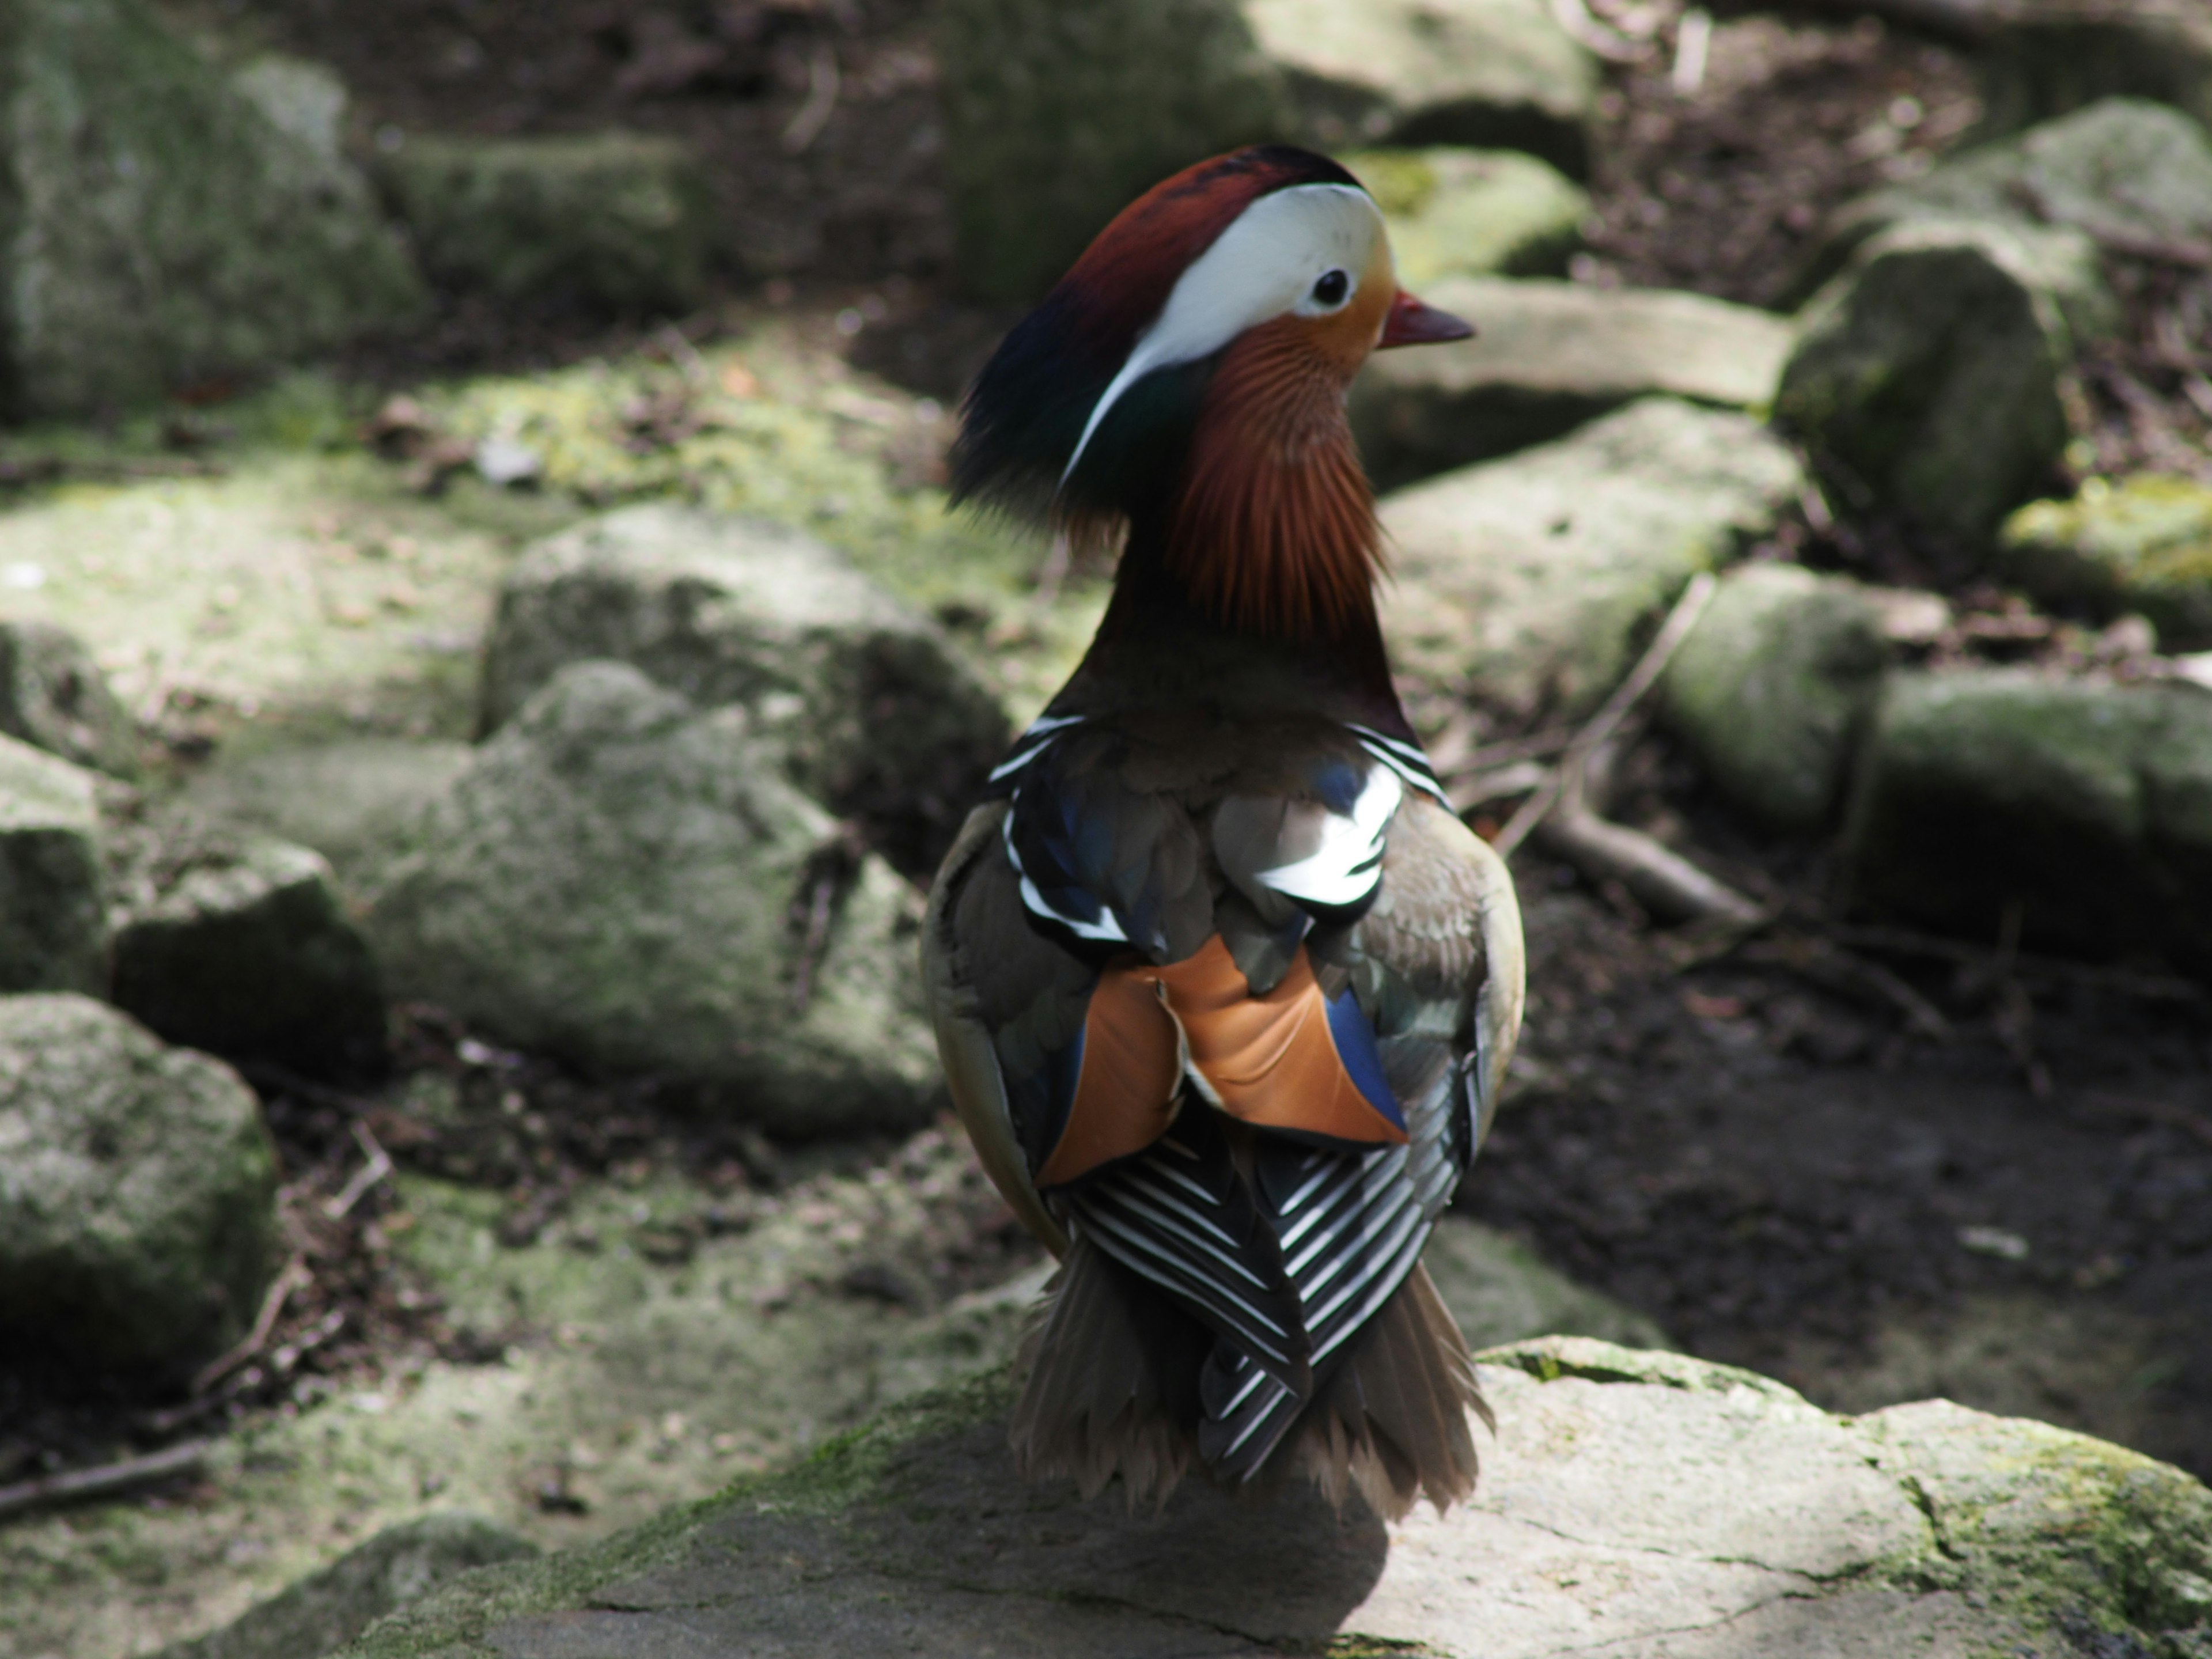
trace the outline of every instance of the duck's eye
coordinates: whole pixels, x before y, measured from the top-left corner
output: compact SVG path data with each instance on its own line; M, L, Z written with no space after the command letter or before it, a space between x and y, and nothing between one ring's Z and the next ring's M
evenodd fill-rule
M1340 269L1332 269L1322 275L1316 283L1311 291L1312 300L1323 307L1334 307L1341 304L1349 292L1350 283L1347 274Z

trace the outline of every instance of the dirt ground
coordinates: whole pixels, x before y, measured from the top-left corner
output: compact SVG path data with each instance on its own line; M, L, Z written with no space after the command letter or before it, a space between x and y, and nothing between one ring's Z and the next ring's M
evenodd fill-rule
M1532 938L1530 1017L1514 1095L1461 1202L1584 1280L1654 1316L1693 1352L1765 1370L1842 1410L1932 1394L2095 1431L2212 1476L2212 1007L2166 981L1855 935L1840 969L1821 849L1754 845L1705 803L1694 779L1648 739L1632 819L1656 828L1755 892L1788 900L1790 921L1747 947L1685 968L1689 946L1533 853L1516 860ZM1006 319L963 306L945 287L949 246L924 6L913 0L757 0L630 8L594 0L221 0L224 26L331 62L353 87L364 143L387 128L520 133L624 125L683 135L705 155L730 232L730 303L835 316L857 367L949 403ZM1971 70L1952 48L1881 29L1759 15L1723 17L1698 92L1673 91L1674 7L1644 5L1653 56L1613 70L1586 281L1675 285L1759 304L1778 301L1827 209L1958 143L1977 115ZM289 1208L315 1278L270 1335L289 1364L242 1369L200 1409L119 1395L65 1407L38 1378L0 1376L0 1479L158 1443L289 1396L301 1376L360 1376L409 1349L490 1363L517 1333L458 1327L428 1299L379 1233L376 1193L336 1220L322 1212L361 1162L345 1093L270 1074L257 1077L285 1158ZM824 1162L862 1169L892 1158L890 1147L796 1150L685 1122L641 1091L610 1092L526 1057L499 1076L501 1129L459 1138L387 1105L367 1121L402 1164L503 1193L502 1241L520 1245L551 1223L578 1182L678 1170L702 1193L695 1226L711 1230ZM2212 313L2212 277L2164 272L2138 281L2133 332L2090 366L2083 469L2151 462L2212 473L2189 385ZM620 349L635 330L608 319L502 317L455 301L431 338L365 356L359 372L384 384L461 369L538 367ZM994 1210L967 1216L916 1270L942 1295L1011 1272L1031 1250ZM425 1010L410 1015L401 1063L491 1088L465 1034ZM901 1296L892 1274L849 1293ZM1825 551L1845 564L1872 557L1856 543Z

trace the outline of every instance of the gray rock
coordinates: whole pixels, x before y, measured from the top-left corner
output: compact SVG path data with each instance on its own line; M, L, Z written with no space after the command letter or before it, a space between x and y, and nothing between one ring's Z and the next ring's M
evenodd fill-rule
M0 143L0 197L10 204L0 304L5 362L0 379L18 415L80 415L329 350L364 331L401 325L421 314L426 297L411 263L378 213L366 183L339 155L283 128L167 27L145 0L18 0L0 37L0 87L6 88Z
M102 991L106 988L107 939L96 778L91 774L11 738L0 736L0 993L37 990Z
M1855 582L1820 576L1797 566L1769 563L1742 567L1724 575L1709 607L1671 661L1662 684L1662 706L1668 725L1686 744L1723 796L1766 826L1787 831L1817 830L1829 819L1845 780L1853 745L1876 693L1887 654L1881 611Z
M1771 401L1795 336L1790 324L1763 312L1682 292L1591 288L1565 282L1466 277L1442 281L1421 290L1421 297L1475 324L1476 338L1421 349L1376 354L1353 384L1349 411L1363 457L1382 489L1550 441L1638 397L1659 393L1715 406L1761 410Z
M1854 905L1986 941L1998 938L2013 910L2025 946L2094 953L2158 951L2195 968L2212 962L2203 918L2212 914L2212 697L2194 688L2046 678L2022 669L1891 676L1863 750L1844 847Z
M2026 227L2061 226L2078 229L2121 255L2160 247L2212 246L2212 138L2197 121L2173 109L2138 99L2113 98L2034 128L2010 140L1970 149L1914 180L1879 190L1849 204L1837 215L1807 276L1825 281L1861 242L1900 224L1963 219Z
M1996 26L1977 55L1982 70L1985 135L2007 133L2113 95L2132 95L2173 106L2212 126L2212 18L2197 0L2133 0L2128 5L2092 9L2061 5L2001 9Z
M1626 1654L1686 1659L2068 1651L2077 1626L2133 1651L2192 1654L2212 1619L2212 1493L2182 1471L2082 1436L1933 1401L1842 1419L1752 1373L1581 1339L1547 1338L1483 1354L1480 1378L1499 1419L1475 1498L1440 1516L1425 1509L1387 1528L1354 1502L1340 1516L1299 1483L1258 1498L1188 1485L1158 1515L1015 1479L1005 1439L1012 1385L1002 1375L906 1404L791 1473L762 1479L634 1533L554 1557L472 1575L375 1627L345 1659L406 1659L487 1650L520 1659L590 1654L652 1659L712 1652L1233 1656L1332 1650L1522 1659L1522 1656Z
M1583 223L1591 210L1588 192L1538 158L1515 151L1437 148L1415 150L1366 150L1340 158L1375 198L1385 215L1399 281L1419 294L1448 276L1495 275L1528 276L1562 275L1583 241Z
M359 738L240 756L223 747L190 779L185 799L192 814L218 826L264 833L312 848L329 860L343 884L356 887L390 854L423 804L443 790L471 761L473 748L458 742Z
M1308 142L1335 147L1352 142L1461 145L1524 150L1578 178L1589 170L1588 132L1598 84L1596 60L1563 30L1543 0L1373 0L1355 8L1325 0L1244 0L1243 11L1261 50L1285 79Z
M1006 718L994 696L954 653L941 630L857 571L842 555L795 531L674 506L648 505L621 510L566 532L530 550L504 582L485 657L483 726L493 731L563 665L593 657L626 661L703 707L743 702L758 728L776 733L794 783L842 816L854 817L896 866L920 878L933 872L1009 738Z
M1423 1262L1471 1347L1477 1349L1552 1334L1581 1335L1635 1348L1671 1349L1674 1345L1655 1322L1549 1267L1523 1244L1497 1231L1454 1214L1439 1221L1423 1255Z
M2072 500L2035 501L2013 514L2003 525L1991 563L1991 574L2052 606L2084 611L2101 622L2132 612L2149 619L2165 648L2187 650L2212 646L2212 489L2178 475L2142 475L2112 482L2089 480Z
M374 887L368 928L392 994L438 1002L506 1041L611 1071L656 1074L711 1105L794 1134L914 1124L926 1111L938 1069L912 967L920 908L916 895L876 856L858 854L835 820L788 783L780 748L738 704L702 711L623 664L587 661L562 670L482 747L474 763L423 811L405 848Z
M459 1574L481 1566L537 1558L538 1547L484 1518L447 1512L386 1528L331 1565L257 1606L220 1631L161 1649L152 1659L319 1659L352 1641L377 1620L424 1596Z
M1395 578L1382 590L1384 627L1397 668L1413 681L1476 699L1516 719L1586 713L1626 674L1650 627L1696 572L1728 563L1772 528L1803 489L1802 472L1789 451L1747 416L1658 398L1643 399L1554 443L1451 473L1387 497L1381 507Z
M713 248L708 197L696 160L683 143L667 137L612 131L585 135L493 139L412 135L379 163L380 181L413 239L425 270L439 284L513 303L625 313L679 311L699 303Z
M0 1345L52 1364L173 1379L222 1350L247 1328L275 1262L276 1161L254 1096L226 1066L201 1054L166 1048L128 1017L76 994L0 996Z
M1774 410L1778 422L1800 436L1838 491L1856 507L1886 509L1939 533L1978 545L1989 538L2007 511L2028 498L2057 460L2069 434L2059 389L2081 343L2111 327L2115 314L2091 239L2071 228L2036 228L1975 220L1932 218L1901 224L1869 240L1808 309L1798 344L1784 369Z
M52 624L26 619L0 619L0 733L44 749L76 764L125 778L135 776L138 769L137 733L130 716L113 693L89 650L72 635Z
M271 1060L313 1076L360 1077L380 1071L386 1055L384 1006L376 965L339 896L330 864L310 848L269 837L211 832L173 823L111 831L112 1000L165 1040L240 1060Z
M1527 149L1576 175L1583 172L1597 82L1594 61L1557 26L1543 0L1382 0L1353 8L1322 0L952 0L938 15L937 43L947 124L947 162L962 280L978 297L1015 301L1040 295L1127 201L1182 166L1249 143L1289 140L1334 149L1351 143L1455 144Z

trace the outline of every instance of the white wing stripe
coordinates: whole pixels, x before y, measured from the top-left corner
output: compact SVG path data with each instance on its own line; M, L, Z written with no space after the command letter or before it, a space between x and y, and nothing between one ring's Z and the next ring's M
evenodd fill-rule
M1348 815L1329 811L1323 819L1320 846L1307 857L1256 872L1256 880L1292 899L1332 907L1349 906L1367 897L1379 884L1381 859L1389 823L1404 796L1399 777L1388 766L1372 769Z
M1069 929L1079 938L1101 941L1127 943L1127 936L1110 907L1101 906L1101 921L1091 921L1064 914L1055 908L1046 900L1024 866L1015 846L1013 836L1014 812L1009 811L1002 821L1002 841L1008 860L1020 879L1020 896L1024 908L1034 915Z
M1127 1188L1101 1191L1100 1197L1112 1200L1170 1235L1199 1249L1256 1289L1265 1290L1265 1283L1233 1257ZM1285 1334L1279 1324L1269 1319L1267 1326L1279 1335ZM1218 1229L1209 1229L1222 1237ZM1190 1218L1206 1225L1198 1217Z

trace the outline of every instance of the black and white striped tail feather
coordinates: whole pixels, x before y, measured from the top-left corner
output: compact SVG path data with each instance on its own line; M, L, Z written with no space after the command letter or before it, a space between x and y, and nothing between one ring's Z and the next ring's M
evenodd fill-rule
M1256 1156L1256 1194L1234 1176L1222 1146L1206 1144L1203 1154L1173 1136L1070 1195L1079 1229L1093 1247L1202 1318L1216 1337L1200 1374L1196 1449L1215 1476L1242 1483L1259 1475L1316 1396L1316 1376L1349 1362L1363 1333L1405 1291L1431 1226L1454 1188L1463 1134L1452 1121L1459 1068L1430 1067L1410 1143L1354 1152L1264 1141ZM1267 1213L1252 1212L1255 1196Z

